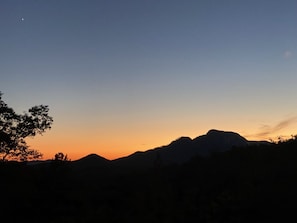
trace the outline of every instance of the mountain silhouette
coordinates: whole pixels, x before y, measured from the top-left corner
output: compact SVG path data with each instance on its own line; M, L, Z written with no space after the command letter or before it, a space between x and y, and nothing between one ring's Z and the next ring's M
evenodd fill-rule
M111 161L103 157L96 154L90 154L82 158L71 162L71 164L74 168L79 169L83 169L96 168L105 166L109 165Z
M110 162L110 160L106 159L103 157L93 153L92 153L88 155L84 157L83 157L80 159L73 161L73 163L76 163L80 165L91 165L89 166L96 165L104 165Z
M181 137L167 145L159 147L143 152L137 152L125 157L117 159L112 161L113 164L118 166L133 167L153 167L160 164L166 165L173 164L180 164L184 163L188 161L192 158L196 156L208 156L214 153L227 151L234 147L245 147L257 143L263 143L265 142L249 141L237 133L229 131L224 131L213 129L211 129L204 135L199 136L193 139L186 137Z
M234 147L239 147L243 148L252 145L272 144L267 141L249 141L236 132L211 129L204 135L199 136L193 139L189 137L183 136L173 141L167 145L162 146L147 150L148 151L139 151L127 156L112 160L109 160L96 154L90 154L80 159L69 162L75 170L82 170L87 171L91 169L103 169L113 167L120 170L122 167L129 168L139 168L146 167L152 168L161 165L182 164L189 161L193 158L197 156L205 157L215 153L223 152L231 149ZM45 161L40 161L40 163L45 163Z

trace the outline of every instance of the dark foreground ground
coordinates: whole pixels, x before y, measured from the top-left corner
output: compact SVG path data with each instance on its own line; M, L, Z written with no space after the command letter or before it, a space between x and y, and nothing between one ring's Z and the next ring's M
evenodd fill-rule
M106 166L82 168L76 167L70 162L63 162L53 161L47 164L31 165L24 163L1 163L0 167L1 185L0 183L1 199L0 211L2 219L8 219L7 222L64 222L102 222L107 223L111 222L124 223L166 222L170 223L179 222L185 223L190 222L220 223L225 222L296 222L297 218L297 140L293 139L268 146L263 145L244 148L235 148L227 152L215 154L206 158L196 157L186 164L178 165L164 166L160 163L156 164L154 168L146 169L133 168L124 170L118 167Z

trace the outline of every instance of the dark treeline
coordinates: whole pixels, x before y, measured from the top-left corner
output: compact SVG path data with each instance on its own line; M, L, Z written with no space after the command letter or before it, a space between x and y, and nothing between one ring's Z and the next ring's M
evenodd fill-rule
M297 220L296 214L297 208L297 139L293 138L286 141L278 142L271 145L258 145L242 148L234 148L225 152L214 154L208 157L196 157L182 165L162 166L161 162L151 169L131 169L127 171L120 171L108 165L94 168L90 167L85 170L74 168L71 161L52 160L52 162L33 165L15 162L5 162L0 164L1 184L1 205L0 209L2 218L6 217L11 222L19 222L23 220L34 222L106 222L184 222L213 222L248 222L263 222Z

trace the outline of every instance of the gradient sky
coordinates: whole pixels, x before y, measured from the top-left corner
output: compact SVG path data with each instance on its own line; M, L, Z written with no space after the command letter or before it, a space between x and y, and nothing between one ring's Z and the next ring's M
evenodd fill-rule
M72 161L90 153L95 153L109 159L113 159L167 144L181 136L195 137L204 134L210 129L216 129L237 132L249 139L267 139L279 136L289 136L297 133L297 102L297 0L133 0L0 0L0 90L4 94L2 99L19 113L39 104L49 105L51 115L54 119L53 128L42 135L27 140L29 145L43 153L45 159L54 157L57 152L64 152Z

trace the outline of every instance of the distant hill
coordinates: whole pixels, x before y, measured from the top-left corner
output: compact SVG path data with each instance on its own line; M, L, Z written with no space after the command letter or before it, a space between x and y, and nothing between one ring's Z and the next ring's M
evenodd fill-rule
M111 162L110 160L106 159L105 158L100 156L96 154L90 154L82 158L71 162L71 165L75 168L85 169L88 168L95 168L105 166L110 164Z
M70 162L72 167L77 170L99 169L103 167L114 167L119 169L123 167L139 168L142 167L155 167L159 165L181 164L186 162L197 156L208 156L214 153L223 152L229 150L234 147L246 147L250 145L265 144L272 144L267 141L249 141L237 133L230 131L224 131L213 129L210 130L204 135L199 136L193 139L184 136L177 139L166 145L155 148L142 152L139 151L127 156L113 160L109 160L96 154L90 154L80 159ZM45 161L40 161L40 163L45 163ZM39 163L38 161L33 163Z
M213 153L219 152L223 152L229 150L234 147L245 147L252 144L261 143L269 143L267 142L263 142L249 141L237 133L229 131L224 131L212 129L207 132L207 134L199 136L193 139L186 137L181 137L178 139L165 146L158 147L144 152L137 152L130 155L126 157L120 158L112 161L113 164L117 166L123 166L127 167L131 166L148 167L152 167L157 165L180 164L188 161L192 158L196 156L207 156Z

